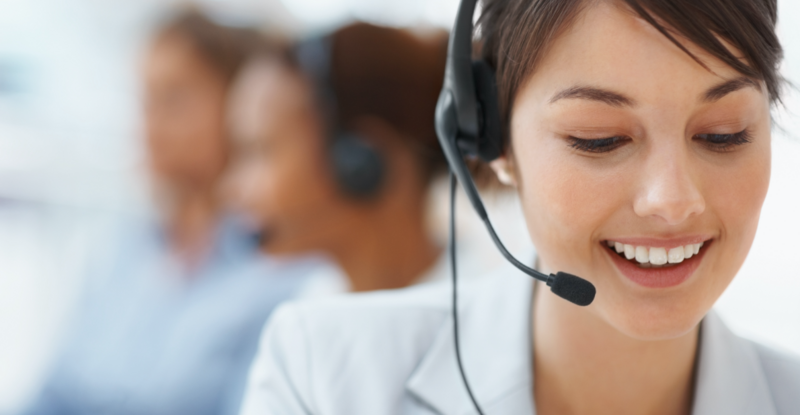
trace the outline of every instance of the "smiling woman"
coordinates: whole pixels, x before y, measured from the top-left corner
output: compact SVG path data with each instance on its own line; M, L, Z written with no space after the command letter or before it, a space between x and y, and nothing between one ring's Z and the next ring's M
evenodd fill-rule
M766 85L746 77L688 40L680 39L683 50L651 25L621 5L603 2L577 15L571 29L561 35L537 64L536 71L514 97L509 129L510 137L508 155L494 162L495 168L510 172L517 180L531 236L539 252L541 268L567 271L587 277L600 292L592 313L618 330L637 338L668 338L684 334L696 326L739 269L752 242L769 181L770 151L770 98ZM677 246L706 243L692 260L667 265L666 253ZM610 250L607 241L631 246L625 259ZM536 156L540 163L524 163ZM536 306L543 306L549 299L543 298ZM652 291L654 286L672 289Z
M483 60L496 71L503 154L490 162L500 179L517 188L529 234L538 252L537 269L546 274L562 271L583 277L597 288L596 300L583 309L548 293L520 275L496 275L462 289L459 315L463 372L472 384L462 381L445 287L321 304L297 304L283 307L267 330L250 389L246 413L425 414L493 413L502 414L792 414L800 407L800 361L733 335L711 309L740 269L753 241L770 179L771 147L771 105L779 101L781 48L774 33L777 17L775 0L624 0L613 1L487 0L480 21ZM450 84L440 100L439 117L447 113L447 94L458 89ZM453 81L458 62L452 43L448 81ZM465 101L455 96L458 123L463 123ZM464 0L462 10L470 11L474 1ZM478 126L492 121L471 119Z

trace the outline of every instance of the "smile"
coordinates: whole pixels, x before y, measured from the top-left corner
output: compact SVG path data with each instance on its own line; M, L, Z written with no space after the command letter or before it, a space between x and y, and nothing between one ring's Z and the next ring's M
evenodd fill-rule
M694 256L699 254L700 250L704 246L704 242L668 248L662 247L657 247L639 246L617 242L610 240L606 242L610 249L614 250L620 257L624 257L626 260L637 263L642 268L668 267L680 264Z
M602 241L603 250L607 252L618 271L629 280L640 286L648 288L666 288L680 285L691 277L698 268L711 244L712 239L700 238L679 239L672 241L660 241L655 239L637 238L620 242L613 239Z

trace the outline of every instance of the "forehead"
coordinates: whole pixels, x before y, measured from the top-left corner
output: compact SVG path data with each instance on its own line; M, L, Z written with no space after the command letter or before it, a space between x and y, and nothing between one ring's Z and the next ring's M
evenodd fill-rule
M705 64L705 68L655 28L619 2L599 1L590 4L577 16L572 25L559 35L550 46L533 73L523 85L522 91L533 84L541 94L551 94L562 88L585 84L617 90L646 101L648 96L662 100L687 98L690 94L694 100L700 92L722 81L741 76L738 72L699 47L686 40L676 32L671 33L684 47Z
M155 39L148 49L146 56L146 60L147 68L153 71L164 70L186 66L202 66L204 63L200 57L195 51L194 46L184 37L172 34L168 34Z
M312 103L310 89L306 82L297 74L280 62L273 59L265 58L249 62L244 68L232 87L230 95L229 108L229 120L235 136L241 139L256 139L265 131L281 121L288 121L292 115L310 108Z

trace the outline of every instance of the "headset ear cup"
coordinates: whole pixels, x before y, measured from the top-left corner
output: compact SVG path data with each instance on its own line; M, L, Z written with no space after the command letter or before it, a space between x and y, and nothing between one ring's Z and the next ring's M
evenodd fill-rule
M489 162L498 158L503 154L504 144L501 118L500 113L495 71L485 60L478 60L473 62L473 73L477 98L479 103L478 107L480 128L477 146L477 153L483 161Z
M377 150L363 139L353 134L339 134L331 144L330 155L336 180L342 191L349 196L362 199L371 198L378 194L385 180L385 163L383 158Z

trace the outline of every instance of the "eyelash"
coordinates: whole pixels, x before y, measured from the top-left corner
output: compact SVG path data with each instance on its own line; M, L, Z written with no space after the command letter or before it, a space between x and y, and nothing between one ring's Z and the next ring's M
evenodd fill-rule
M697 134L692 138L704 141L704 143L710 150L720 152L726 152L732 150L734 147L750 143L751 137L749 130L744 130L740 132L732 134ZM628 137L618 136L600 139L582 139L570 136L570 147L579 151L590 153L605 153L610 152L622 146L625 142L630 140Z
M699 134L694 136L694 138L704 141L706 146L713 151L722 152L730 151L735 147L750 143L752 138L749 130L746 129L738 133L732 134Z
M582 139L570 136L569 139L571 142L570 147L577 150L589 153L604 153L612 151L621 146L628 138L621 136L599 139Z

